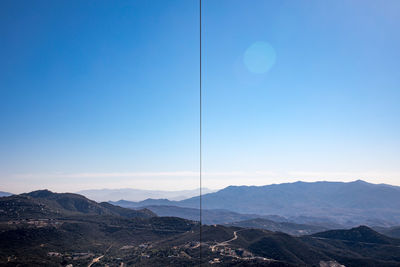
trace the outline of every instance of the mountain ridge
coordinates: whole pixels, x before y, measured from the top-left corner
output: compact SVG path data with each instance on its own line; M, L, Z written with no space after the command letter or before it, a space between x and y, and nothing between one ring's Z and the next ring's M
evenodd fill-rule
M129 218L140 217L146 218L156 216L155 214L150 211L145 209L139 210L126 209L119 206L115 206L105 202L100 203L90 200L83 196L72 193L54 193L46 189L44 190L39 190L28 193L24 193L19 195L14 195L0 198L0 211L1 219L20 218L36 218L45 217L54 218L62 216L83 215L109 215L120 216Z
M277 184L262 186L229 186L216 192L206 194L202 196L202 204L204 209L223 209L239 213L246 213L264 215L269 215L273 214L290 218L302 218L311 217L326 218L337 224L351 227L361 224L376 225L389 227L400 225L400 187L383 184L373 184L360 180L350 182L330 182L326 181L314 182L301 182ZM155 205L166 205L190 208L199 208L199 196L179 201L149 199L131 204L137 207Z

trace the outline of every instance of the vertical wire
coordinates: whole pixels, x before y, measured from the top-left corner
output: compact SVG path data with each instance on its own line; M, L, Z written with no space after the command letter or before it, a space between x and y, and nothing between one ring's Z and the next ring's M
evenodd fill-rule
M200 155L199 162L199 174L200 192L199 199L200 203L199 204L200 228L199 235L200 261L200 265L201 267L202 259L202 0L199 0L199 41L200 39L199 48L199 98L200 96L199 103L199 132L200 130L199 137L199 157Z

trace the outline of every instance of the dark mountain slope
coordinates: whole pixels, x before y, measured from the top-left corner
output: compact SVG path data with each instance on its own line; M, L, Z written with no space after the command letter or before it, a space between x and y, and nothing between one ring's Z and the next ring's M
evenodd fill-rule
M388 237L377 232L368 227L364 226L360 226L349 230L331 230L314 234L311 236L320 238L333 239L345 241L357 242L370 243L381 244L385 244L400 245L400 240Z
M64 193L60 194L51 192L47 190L40 190L29 193L0 198L0 217L3 221L4 219L45 218L53 218L76 215L99 215L120 216L130 218L139 217L146 218L156 216L155 214L148 210L136 210L126 209L118 206L114 206L108 203L98 203L88 199L80 195L68 193Z
M109 203L105 202L102 202L98 204L112 213L113 215L117 215L130 218L139 217L153 217L157 215L148 209L133 210L113 205Z
M387 237L380 234L365 226L361 226L347 230L336 230L328 231L308 236L300 237L301 240L314 247L318 247L321 252L327 255L332 256L341 263L347 266L400 266L400 240Z
M110 253L114 253L120 257L121 249L124 246L133 246L137 247L141 244L148 242L157 242L165 238L181 234L195 228L196 224L189 221L177 218L160 217L127 219L127 218L103 215L95 216L87 215L85 216L76 216L66 219L55 219L48 221L40 221L40 225L21 222L15 225L8 226L8 230L3 228L0 232L0 266L9 260L10 255L14 258L12 266L20 264L24 266L54 266L67 265L63 261L79 266L87 266L91 259L96 255L101 255L111 247ZM52 257L48 255L53 252L62 253L64 257ZM79 260L73 260L82 253L90 258ZM75 253L77 256L72 257Z
M251 252L264 257L283 261L295 264L304 265L317 265L321 261L327 261L332 260L332 258L318 251L318 249L313 247L302 241L285 234L281 233L276 233L274 234L264 235L258 240L250 244L248 248Z
M335 239L327 238L322 239L314 235L310 236L295 237L285 234L253 229L239 230L237 233L239 239L232 241L232 245L241 246L258 255L298 265L319 266L321 261L335 261L348 266L400 266L400 248L398 239L393 239L383 236L369 228L365 227L359 227L353 229L345 230L341 230L341 236L358 236L350 241L336 239L337 236L332 234ZM368 239L371 243L364 242ZM389 244L383 243L388 241Z

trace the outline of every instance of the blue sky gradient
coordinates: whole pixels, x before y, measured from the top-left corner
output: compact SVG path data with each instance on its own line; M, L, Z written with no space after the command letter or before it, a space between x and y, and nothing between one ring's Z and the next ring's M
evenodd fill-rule
M117 188L128 187L171 190L198 187L198 116L199 24L198 1L186 0L130 1L1 1L0 6L0 190L19 192L48 187L56 191L76 191L89 188ZM217 189L232 184L266 184L300 180L349 180L362 179L378 183L400 184L399 150L400 146L400 37L398 33L400 5L399 1L275 1L203 0L204 148L204 186ZM257 73L246 63L245 56L251 47L260 42L272 48L274 60L267 72ZM268 61L272 56L260 50L260 59Z

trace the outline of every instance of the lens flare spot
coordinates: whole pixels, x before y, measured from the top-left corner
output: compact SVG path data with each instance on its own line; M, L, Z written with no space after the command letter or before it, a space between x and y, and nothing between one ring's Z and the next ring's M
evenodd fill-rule
M269 43L260 41L252 44L245 52L243 60L246 67L250 72L258 74L262 74L268 72L272 68L275 63L276 59L276 54L275 50Z

